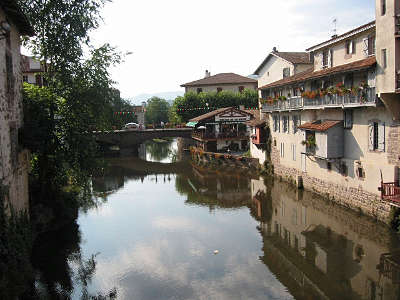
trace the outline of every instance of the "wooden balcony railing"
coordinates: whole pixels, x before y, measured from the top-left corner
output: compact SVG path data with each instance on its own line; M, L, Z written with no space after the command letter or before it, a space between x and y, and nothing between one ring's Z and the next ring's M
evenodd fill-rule
M353 95L349 94L341 95L326 95L321 97L317 97L313 99L303 98L299 96L297 97L292 97L284 101L277 101L266 103L262 105L262 112L285 111L307 109L323 108L332 107L352 107L367 106L376 105L376 99L375 88L368 88L366 91L359 95Z
M380 189L381 193L381 199L399 204L400 204L400 188L395 182L383 183L382 181Z

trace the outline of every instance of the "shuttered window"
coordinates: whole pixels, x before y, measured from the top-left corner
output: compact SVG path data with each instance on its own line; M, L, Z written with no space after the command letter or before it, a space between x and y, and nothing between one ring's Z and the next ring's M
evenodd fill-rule
M284 68L283 71L283 78L289 77L290 75L290 68Z
M333 51L331 48L328 52L328 66L329 68L333 66Z
M298 119L299 119L297 115L293 115L292 118L292 125L293 133L297 133L298 129Z
M280 145L280 156L283 157L284 157L284 145L283 141Z
M368 149L371 151L380 151L384 152L385 150L385 122L372 121L370 122L369 123L368 130L369 138L368 145Z
M293 161L296 161L296 144L291 144L292 158Z
M351 129L353 124L353 111L351 110L344 110L344 117L343 115L344 123L344 128L347 129Z

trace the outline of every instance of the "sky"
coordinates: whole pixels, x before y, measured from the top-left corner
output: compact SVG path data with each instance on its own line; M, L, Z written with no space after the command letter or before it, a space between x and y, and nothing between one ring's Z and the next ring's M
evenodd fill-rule
M218 73L231 72L246 76L253 73L273 48L277 47L278 51L303 51L307 48L330 38L333 33L333 19L337 18L337 33L340 34L371 21L375 19L375 2L371 0L219 0L148 0L144 1L130 0L114 0L103 8L103 22L99 28L91 34L92 42L98 46L107 42L124 52L132 52L121 65L112 69L112 77L117 83L116 87L121 91L121 97L132 98L141 93L155 93L184 90L179 86L184 83L203 78L206 69L213 75Z

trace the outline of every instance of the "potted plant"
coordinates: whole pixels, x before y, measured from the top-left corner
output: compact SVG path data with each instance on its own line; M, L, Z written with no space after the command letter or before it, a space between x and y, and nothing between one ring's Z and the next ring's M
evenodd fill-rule
M312 135L310 135L307 139L302 141L302 145L306 145L307 147L311 149L315 149L317 145L316 144L315 137Z

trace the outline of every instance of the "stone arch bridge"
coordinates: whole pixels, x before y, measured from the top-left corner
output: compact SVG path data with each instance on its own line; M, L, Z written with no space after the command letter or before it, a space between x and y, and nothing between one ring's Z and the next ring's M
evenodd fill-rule
M106 145L116 145L123 149L130 148L134 146L138 145L148 140L157 138L174 137L191 138L192 128L167 128L163 129L159 129L133 130L120 130L100 132L93 132L98 143Z

